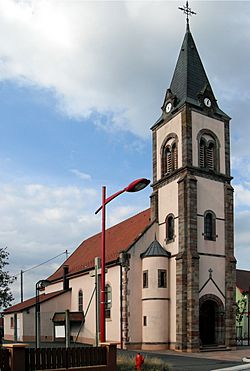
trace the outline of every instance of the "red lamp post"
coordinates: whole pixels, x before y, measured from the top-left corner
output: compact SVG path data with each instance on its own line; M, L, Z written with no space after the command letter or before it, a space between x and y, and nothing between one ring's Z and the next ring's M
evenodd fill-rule
M100 342L106 342L105 319L105 239L106 221L106 217L105 208L108 203L121 194L125 192L137 192L145 188L150 182L150 180L143 178L141 178L136 180L131 183L125 188L121 190L106 198L106 188L104 185L102 188L102 205L96 210L95 215L102 209L102 232L101 247L102 245L101 252L101 293L100 314Z

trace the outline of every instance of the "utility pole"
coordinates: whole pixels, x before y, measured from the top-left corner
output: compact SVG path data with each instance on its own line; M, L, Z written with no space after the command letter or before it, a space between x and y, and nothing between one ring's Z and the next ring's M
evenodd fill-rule
M249 333L250 327L249 314L250 316L250 296L249 298L250 294L250 287L249 285L248 292L248 297L247 295L248 301L248 347L250 344L250 339L249 335L250 335Z
M95 278L95 296L96 324L96 337L95 346L99 346L100 336L100 285L101 265L101 258L99 257L95 257L95 268L94 270L89 272L90 276Z
M23 302L23 270L21 270L20 275L21 280L20 278L21 285L21 302Z

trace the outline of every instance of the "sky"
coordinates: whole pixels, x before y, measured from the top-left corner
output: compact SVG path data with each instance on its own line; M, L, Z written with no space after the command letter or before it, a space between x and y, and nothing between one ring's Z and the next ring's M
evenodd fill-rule
M100 231L101 225L100 215L95 216L94 212L101 204L101 185L107 185L107 195L123 188L133 180L141 177L152 178L151 150L151 135L150 128L161 115L161 107L166 90L169 86L185 32L185 17L178 9L185 1L116 1L48 0L0 0L0 226L0 247L7 246L10 254L8 271L18 278L12 288L16 301L20 301L20 271L24 270L24 299L34 295L35 282L50 275L64 261L66 249L70 254L87 237ZM250 103L250 75L249 71L250 51L250 1L212 1L190 1L190 5L197 15L191 17L191 30L210 82L221 109L231 117L231 145L233 185L235 190L235 248L238 268L250 270L250 235L249 231L250 213ZM150 187L138 193L123 195L108 206L108 226L113 225L149 206ZM35 269L30 269L60 254L62 255Z

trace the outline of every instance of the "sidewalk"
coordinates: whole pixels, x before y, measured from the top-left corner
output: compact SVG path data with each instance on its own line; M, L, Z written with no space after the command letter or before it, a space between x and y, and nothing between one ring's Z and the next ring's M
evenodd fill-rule
M152 351L147 351L147 353L151 353L165 355L175 355L189 357L207 359L211 359L227 361L241 362L244 357L250 358L250 347L246 346L242 347L238 347L236 350L224 351L205 352L189 353L179 352L168 350L162 351L158 351L150 352Z

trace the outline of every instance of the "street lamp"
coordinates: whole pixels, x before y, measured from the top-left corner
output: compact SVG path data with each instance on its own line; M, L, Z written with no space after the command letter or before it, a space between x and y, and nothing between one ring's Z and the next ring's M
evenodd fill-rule
M40 348L40 309L39 292L42 288L43 289L50 284L50 281L46 280L39 280L36 284L36 296L35 315L35 341L36 349Z
M248 347L250 344L250 339L249 335L250 335L249 333L250 329L250 323L249 319L250 313L250 285L248 289L248 294L247 299L248 297L248 310L247 308L248 312Z
M150 180L143 178L141 178L136 180L131 183L125 188L121 190L106 198L106 186L102 186L102 205L96 210L95 215L102 209L102 234L101 247L102 245L101 254L101 293L100 314L100 342L106 342L105 325L105 228L106 222L105 207L108 203L121 194L125 192L136 192L141 190L145 188L150 182Z

